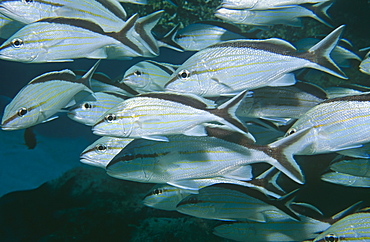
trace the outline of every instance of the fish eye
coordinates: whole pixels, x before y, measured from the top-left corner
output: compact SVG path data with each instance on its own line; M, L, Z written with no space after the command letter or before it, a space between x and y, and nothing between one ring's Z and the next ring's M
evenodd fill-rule
M28 111L26 110L28 109L23 107L19 109L17 113L19 117L21 117L27 114Z
M23 3L32 3L34 1L32 0L22 0Z
M153 195L159 195L163 193L163 190L161 189L156 189L153 191Z
M112 121L116 120L116 115L112 114L109 114L104 117L105 121L110 122L114 122Z
M297 130L293 128L289 129L287 132L287 136L291 135L297 132Z
M97 144L99 145L96 145L95 149L99 152L105 152L107 150L107 146L102 144Z
M135 70L137 71L134 71L134 75L138 77L142 75L142 71L141 73L139 70Z
M92 108L92 105L88 103L85 103L82 105L83 109L88 109Z
M337 242L339 241L337 236L335 234L329 233L331 234L327 234L325 237L325 241L328 242Z
M23 46L23 40L19 38L16 38L12 40L11 43L14 48L21 48L19 47Z
M190 72L187 70L182 70L178 73L178 77L182 79L188 79L190 76Z

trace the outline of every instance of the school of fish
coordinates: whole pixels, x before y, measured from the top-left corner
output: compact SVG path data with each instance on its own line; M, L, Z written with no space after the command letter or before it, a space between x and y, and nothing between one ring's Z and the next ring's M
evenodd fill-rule
M327 12L335 0L223 0L214 15L223 21L202 21L180 28L176 26L162 39L152 32L165 11L160 9L146 16L128 15L119 0L1 0L0 4L1 38L6 39L0 46L0 60L28 63L62 62L82 58L97 59L96 63L87 71L63 69L42 73L24 86L5 108L1 123L2 130L30 129L34 126L50 121L65 113L73 120L92 127L92 132L102 137L82 151L80 158L82 163L104 169L110 177L131 181L156 184L142 202L152 208L178 212L200 218L224 221L213 229L214 235L237 241L370 241L370 211L369 204L359 202L328 218L312 204L295 201L297 190L285 190L284 181L305 185L306 175L295 155L306 156L338 152L338 156L325 171L321 171L323 181L349 187L370 188L370 88L355 86L322 88L309 82L309 74L313 69L321 75L330 75L344 80L348 79L343 69L355 64L359 72L370 75L370 52L361 58L359 53L350 50L348 41L340 39L346 26L333 26ZM302 19L308 17L333 29L321 39L303 39L294 44L279 38L261 39L257 37L268 27L276 24L303 27ZM134 64L117 79L112 79L106 74L97 71L99 63L107 59L129 61L136 57L144 57L148 59ZM181 51L195 51L181 66L149 59L160 55L160 47ZM250 32L242 31L240 25L257 26ZM124 1L145 6L146 0Z

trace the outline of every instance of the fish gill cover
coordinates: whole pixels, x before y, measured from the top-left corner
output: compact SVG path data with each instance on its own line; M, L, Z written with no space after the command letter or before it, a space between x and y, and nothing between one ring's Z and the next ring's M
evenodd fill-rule
M101 1L66 0L34 1L0 1L1 37L0 53L2 76L0 83L0 105L2 117L0 136L0 241L304 241L370 241L369 195L370 184L369 137L369 58L370 34L368 30L370 4L365 0L293 0L275 1L259 0L119 1L115 0ZM109 136L98 137L91 132L102 128Z

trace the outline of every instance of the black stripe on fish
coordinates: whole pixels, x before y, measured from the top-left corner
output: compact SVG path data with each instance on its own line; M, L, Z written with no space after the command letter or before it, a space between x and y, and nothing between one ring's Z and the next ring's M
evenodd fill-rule
M328 99L327 94L323 89L318 86L311 83L304 82L298 81L297 81L295 85L295 87L320 99L324 100Z
M95 0L116 16L124 21L126 20L126 13L124 12L115 5L110 2L111 1L103 0Z
M118 98L120 98L124 100L126 100L130 98L130 97L120 94L111 92L104 92L104 93L114 96Z
M147 93L139 95L139 97L147 97L160 99L175 102L201 110L205 110L209 111L209 109L207 109L207 105L203 102L199 100L189 96L178 94L172 93L168 93L158 92L156 93Z
M169 67L165 65L163 65L154 61L148 60L146 62L150 63L156 66L165 72L170 75L172 75L175 70L174 68Z
M72 71L66 70L62 70L64 71L51 72L43 74L42 75L35 78L29 82L29 84L33 84L51 81L56 81L54 80L61 81L73 82L77 83L79 82L75 75L70 72Z
M162 15L164 11L157 11L157 12L141 18L136 22L134 28L141 38L143 40L147 43L149 47L152 51L152 53L158 55L159 53L159 49L157 44L156 41L152 35L150 30L146 31L145 26L150 24L151 23L157 22Z
M350 101L363 102L369 102L370 100L370 94L362 94L358 95L346 96L334 98L325 100L325 101L320 103L320 104L336 102L346 102Z
M106 169L109 169L109 167L119 162L131 161L132 160L139 158L155 158L157 157L166 155L170 153L171 152L165 152L163 153L143 154L137 154L133 155L129 154L123 155L124 156L120 155L116 156L114 159L107 164Z

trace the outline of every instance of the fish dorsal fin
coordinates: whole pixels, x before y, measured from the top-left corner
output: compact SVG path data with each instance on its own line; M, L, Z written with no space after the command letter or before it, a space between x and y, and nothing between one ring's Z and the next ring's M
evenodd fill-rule
M301 81L297 81L296 83L296 87L301 90L314 96L318 98L323 100L328 99L328 97L326 91L322 89L322 88L312 83L303 82Z
M240 40L234 41L236 40L227 41L213 45L212 45L207 48L224 47L248 48L258 49L280 54L285 54L297 51L295 47L293 45L286 41L281 39L275 38L269 38L271 39L257 40Z
M91 79L93 76L96 70L100 63L100 60L99 60L84 74L78 81L82 83L87 87L90 89L91 89Z
M72 82L76 82L76 76L73 71L72 71L68 69L64 69L66 70L58 71L54 71L45 73L35 78L28 83L29 84L33 84L51 81L57 80L64 81Z
M348 215L353 213L357 211L362 203L362 201L360 201L356 203L341 211L331 217L334 221L337 221Z

